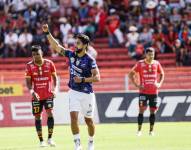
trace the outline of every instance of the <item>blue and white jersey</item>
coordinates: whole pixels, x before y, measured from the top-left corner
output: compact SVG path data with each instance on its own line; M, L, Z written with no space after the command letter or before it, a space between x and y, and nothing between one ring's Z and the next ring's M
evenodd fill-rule
M92 87L92 83L87 82L85 83L75 83L73 79L73 77L77 76L79 77L83 77L87 78L92 76L91 70L96 68L97 66L96 62L92 57L87 54L81 57L78 57L76 53L68 50L65 51L65 56L69 58L70 72L70 78L68 86L72 89L81 92L88 93L92 93L93 91Z

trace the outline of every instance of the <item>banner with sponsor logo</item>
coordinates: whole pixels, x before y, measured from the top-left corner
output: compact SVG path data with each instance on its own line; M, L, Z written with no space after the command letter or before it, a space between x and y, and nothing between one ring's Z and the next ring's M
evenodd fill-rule
M22 84L0 84L0 97L11 96L22 96L23 94L23 88Z
M131 122L137 122L138 108L138 93L97 93L96 96L95 114L94 119L96 123L110 123ZM34 125L34 118L32 114L31 97L29 94L24 96L16 96L0 97L0 127L15 126L29 126ZM156 121L191 121L191 92L181 91L183 92L160 92L158 100L159 109L156 115ZM58 93L56 98L54 101L54 108L55 124L70 124L69 105L69 99L67 93ZM46 113L44 110L43 115L43 125L46 125ZM149 114L149 110L146 110L145 115L145 120L143 121L148 121ZM80 123L84 123L84 119L82 115L79 116Z
M19 126L29 126L34 125L34 117L32 114L32 110L31 97L30 95L26 95L24 96L20 96L4 97L0 97L0 127ZM69 101L68 94L63 92L64 93L57 93L57 95L55 99L54 100L54 116L55 124L69 124L70 122L69 103ZM99 119L97 109L97 104L95 107L95 114L94 118L96 123L99 123ZM44 110L43 115L43 122L42 120L43 125L46 125L47 120L46 119L46 113ZM82 115L80 113L79 117L79 121L80 123L84 123L84 119Z
M106 123L127 122L137 122L138 108L138 93L99 93L101 94L96 94L96 97L98 108L99 117L100 123ZM158 103L159 109L156 115L156 120L159 121L191 121L191 92L187 91L184 91L180 92L161 92L159 95L158 99ZM148 123L149 112L148 108L143 116L147 117L145 119Z

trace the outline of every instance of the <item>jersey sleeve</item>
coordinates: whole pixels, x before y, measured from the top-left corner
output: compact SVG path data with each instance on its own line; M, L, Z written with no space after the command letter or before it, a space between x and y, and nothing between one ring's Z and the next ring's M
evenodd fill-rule
M93 69L97 68L96 60L93 59L91 62L91 67L90 65L91 69Z
M53 62L51 62L51 72L52 74L56 72L56 68Z
M135 72L139 72L140 68L140 63L139 62L135 64L133 68L133 69Z
M25 77L27 78L31 78L32 74L31 69L29 64L27 64L25 71Z

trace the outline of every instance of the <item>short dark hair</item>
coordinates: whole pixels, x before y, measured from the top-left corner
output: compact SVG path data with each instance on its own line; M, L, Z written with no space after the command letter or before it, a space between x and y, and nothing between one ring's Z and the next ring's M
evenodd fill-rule
M40 45L33 45L31 48L32 53L33 52L37 52L38 50L42 50Z
M146 47L145 53L151 52L155 52L155 49L152 47L148 47L147 49Z
M90 39L87 35L83 34L78 34L74 36L76 37L74 38L79 38L82 42L84 44L89 44L90 40Z

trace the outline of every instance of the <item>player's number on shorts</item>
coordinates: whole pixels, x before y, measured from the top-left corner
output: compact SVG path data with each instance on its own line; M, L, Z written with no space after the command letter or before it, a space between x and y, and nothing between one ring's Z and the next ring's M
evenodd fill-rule
M34 107L34 113L38 113L40 111L40 107Z

